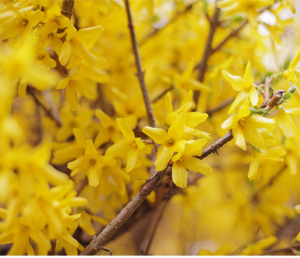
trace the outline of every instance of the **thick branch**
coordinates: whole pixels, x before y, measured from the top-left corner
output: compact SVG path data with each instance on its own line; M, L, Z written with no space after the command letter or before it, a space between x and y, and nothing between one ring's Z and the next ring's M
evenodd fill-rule
M127 204L117 215L110 223L109 225L105 227L101 233L97 236L93 238L93 239L86 248L80 255L89 255L96 254L105 243L107 243L114 234L125 222L134 212L142 203L166 174L170 174L172 169L170 166L165 171L158 172L143 185L140 190Z
M132 17L129 2L129 0L125 0L126 10L128 21L128 26L130 33L131 40L133 53L134 53L136 67L137 69L137 75L141 89L143 96L146 109L150 126L153 127L157 127L156 124L154 114L151 105L151 101L150 101L148 92L146 86L144 76L145 73L142 68L141 60L140 56L134 28Z
M73 11L74 4L74 0L63 0L61 12L61 14L69 18L70 19L71 19Z
M134 212L143 202L147 197L155 188L161 180L165 175L170 175L172 170L172 166L168 166L164 171L158 172L149 179L141 188L138 193L134 196L132 200L127 203L127 204L108 225L103 230L99 235L94 237L92 241L90 242L86 248L80 255L91 255L95 254L100 250L101 246L105 245L118 230L127 220ZM197 158L203 159L209 155L209 154L214 153L225 144L234 138L230 130L226 135L216 141L203 151L202 155Z
M210 23L210 30L206 41L206 45L204 51L199 67L199 70L197 78L200 82L203 82L207 67L208 60L212 52L212 43L214 35L219 23L218 19L220 11L220 10L217 6L217 2L216 0L215 7L215 11L212 19ZM200 93L199 91L195 91L194 98L195 103L197 104Z

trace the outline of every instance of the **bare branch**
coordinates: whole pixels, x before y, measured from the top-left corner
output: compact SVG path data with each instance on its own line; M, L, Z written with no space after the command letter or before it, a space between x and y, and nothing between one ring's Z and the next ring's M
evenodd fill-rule
M296 250L300 249L300 243L296 243L294 244L290 244L292 245L282 248L275 249L269 250L268 250L262 253L262 255L266 255L279 254L283 254L281 253L288 254L286 253L291 254L295 254L294 251L295 250Z
M27 93L31 95L33 98L37 106L38 106L43 109L46 115L54 121L57 125L57 126L61 126L61 121L52 114L52 110L47 108L37 97L34 92L32 88L28 87L27 89Z
M199 70L197 78L200 82L203 82L207 67L208 60L212 52L212 43L214 35L219 23L218 19L219 17L220 10L217 6L217 2L219 1L216 1L215 4L215 9L213 17L211 20L210 25L210 29L206 42L206 44L201 61L199 66ZM194 94L194 100L197 107L197 104L200 93L199 91L195 91Z
M74 4L74 0L63 0L61 12L61 14L65 16L70 19L71 19L73 11Z
M136 38L130 7L129 2L129 0L125 0L126 10L128 21L128 26L130 33L132 48L134 54L136 67L137 69L137 77L139 81L147 113L150 126L153 127L157 127L156 124L154 114L151 105L151 103L145 82L144 77L145 72L143 71L139 51L138 44Z
M169 199L165 200L165 201L161 210L154 225L153 229L151 233L150 238L147 245L145 250L144 255L149 255L149 252L155 236L156 232L158 228L158 226L162 218L164 212L169 202Z
M197 1L187 5L183 11L176 14L167 24L160 28L157 28L155 29L151 32L141 41L139 45L141 46L145 44L149 39L156 35L170 25L180 18L180 17L190 11L193 7Z
M168 166L164 171L158 172L149 179L146 182L135 196L126 205L116 216L103 230L98 236L95 236L85 249L85 250L80 253L80 255L92 255L98 252L101 246L105 245L118 230L130 217L134 212L143 202L147 197L156 187L160 183L161 179L167 175L170 175L172 171L172 167ZM199 159L203 159L209 155L209 154L214 153L226 143L233 139L232 131L229 131L226 135L219 139L204 150L201 156L198 156Z
M221 110L229 105L234 101L235 97L232 98L227 100L223 102L217 106L211 109L208 109L206 112L210 117L212 114Z

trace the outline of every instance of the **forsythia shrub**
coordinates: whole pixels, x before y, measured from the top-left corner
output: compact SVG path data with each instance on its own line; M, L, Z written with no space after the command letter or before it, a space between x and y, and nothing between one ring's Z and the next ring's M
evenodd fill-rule
M86 254L128 254L185 255L190 254L209 255L298 254L300 247L300 173L300 68L300 34L299 19L295 16L297 0L100 0L96 1L62 0L0 0L0 253L9 255Z

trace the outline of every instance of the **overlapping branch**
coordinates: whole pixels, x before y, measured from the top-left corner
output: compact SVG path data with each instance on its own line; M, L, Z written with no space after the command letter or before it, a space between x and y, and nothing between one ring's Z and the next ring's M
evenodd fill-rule
M153 127L157 127L156 124L154 114L151 105L151 103L145 82L144 75L145 75L145 71L143 71L141 61L141 57L140 57L138 45L135 33L132 17L129 1L125 0L126 12L128 20L128 27L130 32L130 36L132 45L132 49L134 54L136 67L137 69L137 78L138 78L142 93L144 100L145 105L150 126Z
M155 174L143 185L139 191L116 216L103 230L99 235L94 237L92 241L90 242L86 248L80 255L92 255L97 253L101 248L101 246L105 245L118 230L127 220L134 212L143 202L147 197L156 187L160 182L162 178L166 176L171 174L172 168L170 165L164 171L160 171ZM225 144L233 139L233 136L231 130L225 135L216 141L204 150L201 156L198 156L199 159L203 159L212 153L216 153L218 149L225 145Z

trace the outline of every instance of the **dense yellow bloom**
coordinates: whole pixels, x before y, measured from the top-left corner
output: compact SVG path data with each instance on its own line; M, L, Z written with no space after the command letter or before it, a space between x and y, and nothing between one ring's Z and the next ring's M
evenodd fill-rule
M255 27L257 26L257 11L262 8L266 6L271 6L274 2L274 0L236 0L238 1L232 0L222 0L218 3L218 7L223 9L225 14L229 16L234 14L241 13L246 14L247 18L248 18L251 25Z
M103 171L102 173L103 168L107 166L112 167L116 164L116 161L112 158L108 156L104 156L99 154L94 145L92 140L88 140L86 143L85 155L76 159L68 164L68 168L72 170L71 176L74 176L79 173L83 173L84 174L88 177L89 185L96 187L99 185L102 175Z
M126 172L127 172L131 171L134 167L137 161L139 154L145 147L145 145L140 138L136 138L132 130L128 124L124 119L118 118L117 121L119 127L125 139L121 140L120 140L113 145L108 148L106 152L106 155L113 157L119 157L126 156Z
M264 138L269 135L264 134L265 130L270 131L274 128L275 124L274 120L270 118L266 118L256 114L250 115L249 105L246 100L238 113L233 115L223 122L222 128L227 130L232 128L232 134L233 132L235 144L243 150L246 150L246 141L247 141L256 146L261 146L261 147L266 145L267 138Z
M190 141L187 142L183 151L173 156L172 161L173 162L172 169L172 179L175 184L179 187L185 188L187 185L187 169L191 171L199 172L207 176L212 171L211 167L204 163L200 160L194 156L200 156L202 153L202 147L207 141L207 139L198 139L200 140Z
M158 144L160 144L157 153L157 158L154 164L157 171L161 171L166 168L174 153L175 152L182 152L184 149L186 141L182 138L184 131L184 125L186 121L186 113L181 113L172 124L166 132L164 129L158 128L154 128L147 126L143 128L143 132L151 138Z
M231 74L224 70L222 73L224 78L230 83L234 90L239 91L239 92L232 105L231 106L230 110L228 111L230 115L231 114L235 113L240 107L245 100L249 99L252 106L256 106L258 102L258 94L255 87L253 73L252 75L250 60L247 64L243 78L239 76L235 76Z
M253 150L254 152L254 158L250 165L249 169L248 176L250 180L254 179L255 176L258 170L259 164L264 160L283 161L283 160L281 157L285 155L287 153L281 148L274 148L267 150L259 149L259 151Z

